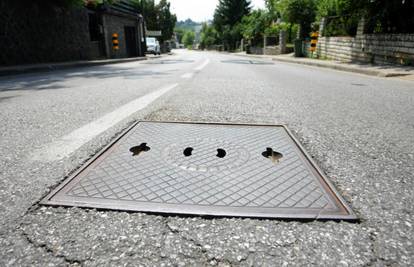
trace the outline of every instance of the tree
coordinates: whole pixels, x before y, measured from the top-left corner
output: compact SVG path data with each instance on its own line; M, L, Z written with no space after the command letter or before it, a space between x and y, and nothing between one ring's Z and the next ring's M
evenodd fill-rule
M317 4L317 14L316 19L319 21L324 17L328 19L323 35L327 36L354 36L356 33L359 20L363 17L365 12L364 7L366 3L365 0L319 0Z
M263 43L263 37L266 30L271 24L271 19L269 15L266 11L262 10L255 10L249 15L243 17L242 24L242 30L243 38L251 41L252 45L255 45Z
M179 29L175 28L175 31L174 29L178 42L181 43L182 43L182 40L184 35L186 31L182 29Z
M161 0L157 6L156 9L158 13L158 16L159 30L161 30L162 34L160 41L163 42L167 40L170 40L174 32L174 28L177 20L176 15L171 13L170 8L170 3L166 0Z
M173 34L176 21L176 15L171 13L170 9L170 5L169 1L165 0L160 0L158 4L156 5L154 0L130 0L135 5L137 9L144 17L147 29L152 30L159 30L162 32L162 36L158 39L162 42L170 40Z
M231 50L235 49L238 41L242 38L241 31L241 21L244 16L249 14L251 8L250 5L250 0L219 0L218 6L216 8L214 16L213 24L216 29L218 33L218 37L225 46L226 49Z
M286 1L281 1L280 5L282 17L288 22L295 23L300 25L300 37L301 39L309 35L311 28L311 23L315 21L316 13L316 0L284 0Z
M193 46L195 38L195 33L192 31L189 31L185 32L185 33L182 39L182 40L184 44L187 48L191 48Z
M278 9L278 5L280 1L281 0L265 0L265 4L267 12L268 12L270 19L272 19L274 21L281 17L280 13Z
M147 29L152 30L159 30L158 16L156 6L154 0L131 0L131 1L136 7L139 13L143 15Z
M369 19L368 24L368 32L381 33L414 33L414 0L364 0L365 4L366 16Z
M204 49L216 44L217 40L217 32L213 26L203 22L202 27L200 34L200 45L201 49Z

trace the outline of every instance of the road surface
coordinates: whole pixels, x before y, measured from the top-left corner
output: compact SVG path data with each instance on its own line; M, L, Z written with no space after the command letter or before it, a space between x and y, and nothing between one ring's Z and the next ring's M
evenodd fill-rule
M0 78L0 266L57 265L113 266L128 265L164 266L199 265L285 266L292 265L356 266L409 266L414 264L413 230L414 218L413 180L414 166L414 82L390 78L379 78L225 54L179 50L172 55L153 60L7 77ZM55 208L39 206L38 201L122 131L137 120L187 121L286 124L318 163L361 219L361 223L308 222L227 218L173 217L111 211L101 211L73 208Z

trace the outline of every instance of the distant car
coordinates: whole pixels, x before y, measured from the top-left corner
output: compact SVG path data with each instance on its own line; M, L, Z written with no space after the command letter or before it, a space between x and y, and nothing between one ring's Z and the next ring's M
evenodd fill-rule
M160 45L157 39L152 37L147 37L146 39L147 49L147 53L151 53L155 55L159 55L161 54L160 49Z

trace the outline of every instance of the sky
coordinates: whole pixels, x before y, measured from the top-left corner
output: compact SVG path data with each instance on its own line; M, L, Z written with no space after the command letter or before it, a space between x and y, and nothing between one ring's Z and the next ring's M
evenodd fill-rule
M188 17L194 21L201 22L209 20L213 18L214 11L217 5L218 0L170 0L172 12L176 14L178 20L186 20ZM251 0L253 8L264 8L264 0Z

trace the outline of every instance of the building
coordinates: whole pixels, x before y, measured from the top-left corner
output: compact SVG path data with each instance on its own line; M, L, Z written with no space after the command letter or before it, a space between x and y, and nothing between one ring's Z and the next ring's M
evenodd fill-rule
M9 0L2 0L2 6L7 8L1 9L4 16L0 16L0 65L11 65L70 61L144 56L145 46L144 20L135 7L127 0L116 1L113 5L103 4L69 8L49 1L47 5L41 1L25 1L24 6L21 1ZM114 34L117 38L113 41Z
M135 8L129 1L122 0L110 5L103 4L93 8L88 8L89 27L90 39L96 52L100 55L109 58L118 58L144 56L145 54L144 21L142 16L138 14Z

